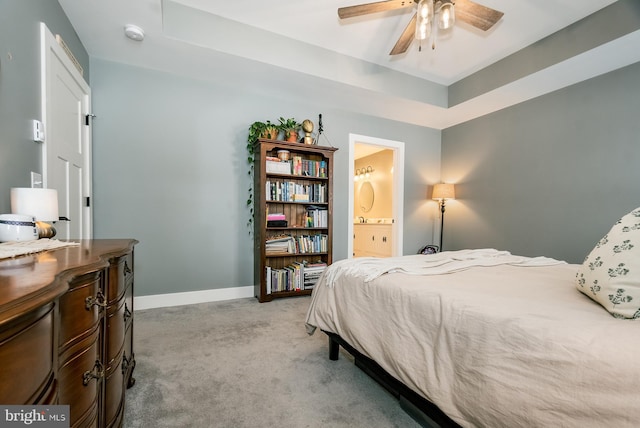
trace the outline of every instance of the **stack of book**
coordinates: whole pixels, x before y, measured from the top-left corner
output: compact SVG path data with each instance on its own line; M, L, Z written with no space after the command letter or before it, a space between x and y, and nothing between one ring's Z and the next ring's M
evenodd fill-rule
M282 213L269 213L271 214L267 214L267 227L287 227L288 223L284 214Z
M320 261L315 263L308 263L304 265L303 272L303 289L308 290L313 288L326 268L327 264Z
M271 237L266 240L265 247L265 253L267 254L296 253L296 244L292 236L278 236L276 237Z
M295 262L290 265L283 268L273 268L269 266L266 267L266 290L267 294L281 292L307 290L312 290L326 268L327 264L320 261L312 263L305 262Z

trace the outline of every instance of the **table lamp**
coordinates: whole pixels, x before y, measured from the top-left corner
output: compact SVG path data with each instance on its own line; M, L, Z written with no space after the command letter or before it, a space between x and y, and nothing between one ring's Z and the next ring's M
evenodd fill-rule
M36 227L38 231L39 238L51 238L55 236L56 232L55 228L47 222L54 222L59 220L57 190L53 189L37 188L11 188L11 210L13 214L24 214L33 216L36 220Z

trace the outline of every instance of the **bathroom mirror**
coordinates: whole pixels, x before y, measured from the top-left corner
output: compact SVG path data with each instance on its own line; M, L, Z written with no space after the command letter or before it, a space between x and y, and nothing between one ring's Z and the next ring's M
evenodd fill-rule
M370 182L368 181L362 184L359 191L359 199L360 207L363 212L369 212L372 208L374 201L374 190Z

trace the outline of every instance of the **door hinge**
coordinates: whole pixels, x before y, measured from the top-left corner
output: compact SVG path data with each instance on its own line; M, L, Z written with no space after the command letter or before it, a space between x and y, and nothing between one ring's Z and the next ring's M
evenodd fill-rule
M85 117L85 125L88 126L90 125L90 121L91 119L96 117L96 115L92 114L86 114Z
M86 207L90 207L91 206L90 203L90 198L89 196L85 198L85 205Z

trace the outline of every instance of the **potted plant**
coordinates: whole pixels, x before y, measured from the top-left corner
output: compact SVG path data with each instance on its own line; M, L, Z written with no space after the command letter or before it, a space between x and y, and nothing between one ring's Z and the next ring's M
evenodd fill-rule
M263 138L275 140L278 138L279 130L280 132L279 126L273 124L268 120L264 122L255 121L249 128L248 140L248 144L254 144L259 138Z
M298 133L301 126L301 124L297 122L294 118L285 119L282 117L279 118L280 123L278 127L282 132L283 130L285 140L291 142L297 142L299 137Z

